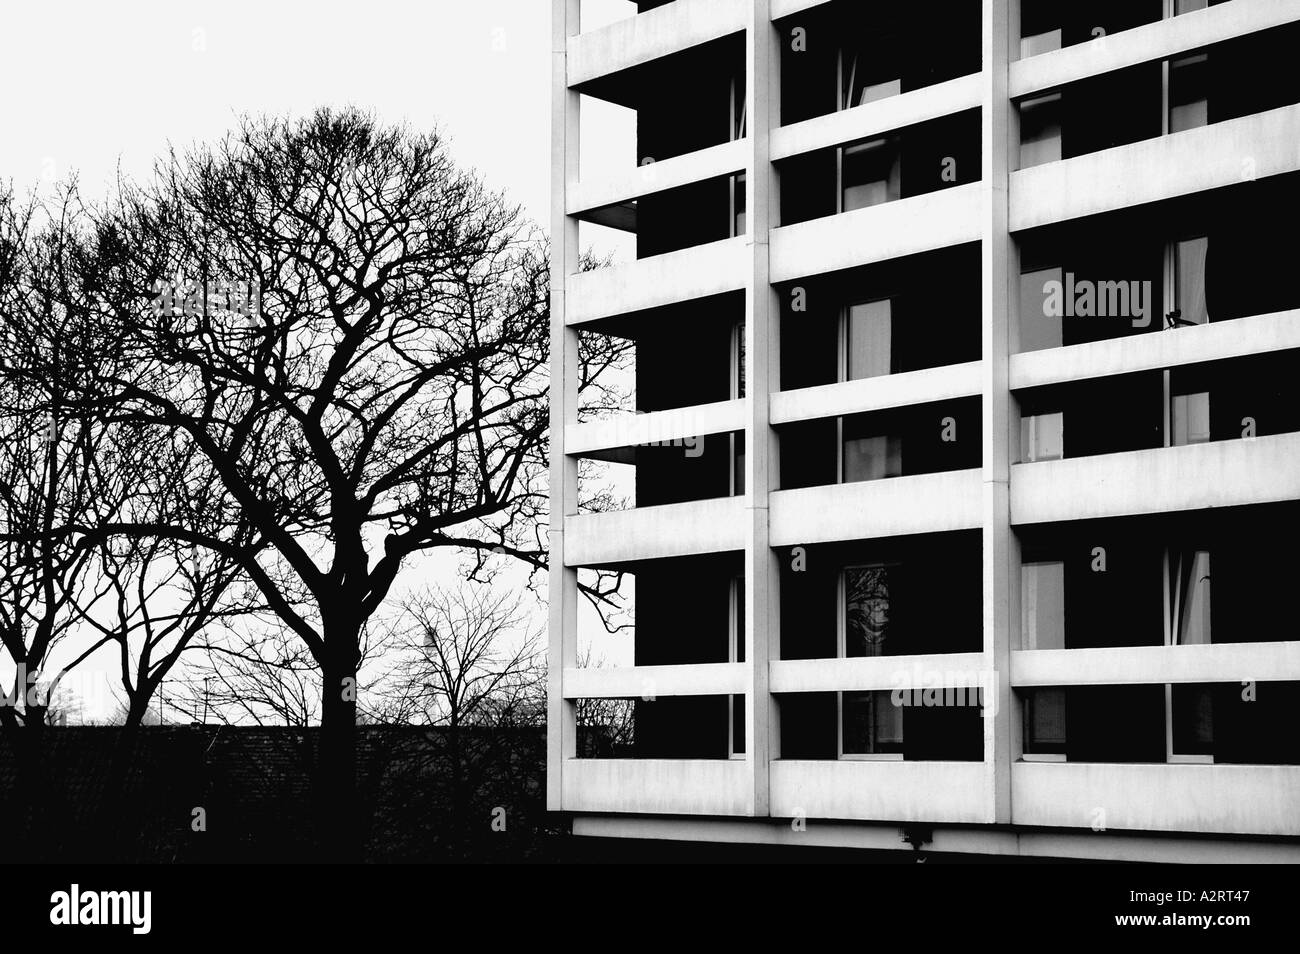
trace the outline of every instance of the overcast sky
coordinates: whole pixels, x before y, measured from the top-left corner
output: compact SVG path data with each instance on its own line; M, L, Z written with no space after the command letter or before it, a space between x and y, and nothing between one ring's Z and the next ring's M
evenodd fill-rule
M44 190L75 173L88 200L106 195L120 168L129 178L144 179L166 147L219 139L242 112L303 116L319 106L353 105L376 112L381 121L443 131L458 162L476 169L491 187L505 191L539 224L549 227L550 0L111 0L6 1L0 11L0 89L4 89L0 141L0 181L11 181L19 194ZM629 111L583 100L584 172L634 161L633 118ZM634 13L629 0L582 0L585 30ZM583 241L601 251L617 249L595 230L584 230Z

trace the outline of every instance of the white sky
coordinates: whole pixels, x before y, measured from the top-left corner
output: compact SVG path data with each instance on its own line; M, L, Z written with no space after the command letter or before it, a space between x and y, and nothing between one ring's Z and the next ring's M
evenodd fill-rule
M44 190L75 172L87 199L105 195L120 169L130 178L147 178L154 159L172 145L219 139L242 111L301 116L321 105L353 105L374 111L381 121L441 130L461 164L477 169L489 186L506 191L539 225L549 225L550 81L550 0L219 0L42 0L38 2L5 2L0 13L0 88L6 91L0 111L0 181L11 181L19 194ZM583 99L583 174L635 161L631 112ZM584 30L634 13L629 0L582 0ZM627 249L598 230L583 230L583 241L602 251Z

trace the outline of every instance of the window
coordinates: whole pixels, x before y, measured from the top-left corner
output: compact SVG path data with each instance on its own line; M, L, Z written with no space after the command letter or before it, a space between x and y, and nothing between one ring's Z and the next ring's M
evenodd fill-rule
M1171 557L1172 643L1176 645L1202 645L1211 643L1210 570L1210 553L1204 550L1175 551Z
M1178 324L1206 324L1209 320L1206 298L1206 265L1208 250L1208 237L1202 236L1177 242L1174 248L1174 259L1175 307L1178 311Z
M1169 762L1212 762L1214 749L1213 712L1213 689L1210 685L1178 684L1169 687L1170 734L1169 745Z
M900 570L898 564L878 564L845 568L842 575L843 594L841 603L843 610L840 656L844 658L872 657L886 655L886 642L891 630L891 582L895 582Z
M1020 45L1020 58L1026 58L1042 53L1060 49L1062 45L1062 31L1060 27L1030 36L1022 37Z
M1019 307L1019 351L1026 352L1062 346L1062 317L1058 314L1050 314L1048 304L1048 283L1055 282L1063 289L1063 268L1057 267L1026 272L1021 275Z
M1208 5L1207 0L1176 0L1175 9L1175 15L1179 15L1198 10L1206 9Z
M1056 412L1023 416L1021 422L1021 457L1024 462L1058 460L1063 458L1063 412Z
M745 590L743 577L732 577L730 588L729 641L729 661L735 663L745 663ZM745 695L738 694L729 696L728 712L729 726L729 753L732 758L743 757L745 753L745 730L746 726Z
M733 324L731 342L730 395L733 400L743 398L745 394L745 341L746 327L743 319ZM745 492L745 433L740 431L730 433L729 438L732 465L730 479L730 491L732 496L743 496Z
M1048 650L1065 648L1064 598L1065 594L1065 567L1063 561L1024 563L1021 572L1022 610L1021 643L1024 650Z
M1210 441L1210 396L1207 391L1188 394L1176 394L1171 396L1171 446L1182 446Z
M1062 159L1062 94L1058 92L1022 101L1019 106L1020 122L1020 168L1026 168Z
M889 299L851 305L845 312L845 348L846 359L845 380L854 380L890 374L893 370L891 345L892 341L892 327L891 304Z
M745 173L732 175L729 180L730 198L730 237L736 237L746 234L746 187L747 177Z
M891 139L878 139L840 149L841 211L850 211L869 207L898 199L900 195L900 170L896 145Z
M1031 761L1064 761L1066 757L1066 692L1062 687L1032 689L1025 696L1024 759Z
M885 33L877 33L873 35L872 50L868 53L855 49L841 48L839 60L840 80L839 110L848 109L902 93L902 81L897 61L896 49L901 41L898 37Z
M840 693L840 758L901 760L903 756L903 707L894 704L891 690L868 691Z
M1208 125L1208 92L1209 78L1207 54L1202 53L1171 61L1169 81L1169 132L1173 133Z
M901 448L901 439L892 435L879 435L858 437L846 434L843 443L842 483L883 479L902 475Z

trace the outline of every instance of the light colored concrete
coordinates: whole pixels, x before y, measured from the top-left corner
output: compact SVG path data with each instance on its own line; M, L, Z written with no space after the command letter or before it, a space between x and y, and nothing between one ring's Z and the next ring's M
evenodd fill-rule
M1011 387L1016 390L1072 381L1167 368L1227 358L1300 348L1300 309L1276 313L1106 340L1018 354L1011 357L1010 373Z
M1205 837L1195 838L1093 830L1015 831L990 827L938 827L932 829L932 840L923 847L928 852L1182 864L1300 863L1300 843ZM902 837L903 829L896 824L810 819L800 828L783 819L761 820L579 815L573 819L573 832L580 837L607 837L778 845L792 847L840 847L868 850L912 850Z
M976 469L773 492L771 496L771 544L775 547L977 528L981 526L981 490L980 471Z
M674 2L573 37L569 41L568 83L575 86L744 30L747 10L752 0L674 0Z
M974 241L980 239L980 183L973 183L774 229L771 234L771 261L772 281L777 283Z
M1018 687L1040 686L1231 682L1300 680L1300 641L1290 641L1174 646L1156 646L1054 650L1021 650L1011 653L1011 684ZM1295 625L1279 620L1279 627L1291 626L1292 632L1286 635L1300 636ZM1275 638L1280 632L1258 633L1261 638Z
M570 305L564 320L575 325L598 319L744 289L752 258L744 235L618 265L569 275L567 286Z
M1300 499L1300 434L1281 435L1014 465L1011 469L1011 518L1015 525L1152 513L1163 513Z
M1107 830L1162 831L1300 836L1300 766L1190 764L1038 763L1021 762L1012 765L1013 822L1020 825L1083 828L1101 825Z
M573 455L582 455L602 450L624 448L741 430L745 429L747 404L742 399L641 414L619 414L600 420L568 426L565 444L566 452Z
M876 690L926 687L979 688L981 676L986 672L983 653L966 653L835 659L788 660L771 662L770 691L774 693Z
M770 398L771 422L776 425L972 396L981 394L981 363L977 361L960 364L900 373L775 393Z
M1300 2L1296 0L1247 0L1247 2L1221 4L1014 62L1010 68L1010 95L1014 99L1077 81L1086 77L1173 56L1300 18Z
M963 77L774 129L772 135L772 159L777 161L820 149L848 143L980 106L980 74L972 74Z
M704 760L572 759L565 765L563 805L567 811L582 812L586 811L699 815L742 815L748 812L751 776L743 760Z
M1300 169L1300 152L1295 145L1300 139L1300 105L1294 105L1016 171L1011 176L1011 230L1016 231L1236 184L1253 177L1263 178Z
M707 553L744 550L746 538L744 497L731 497L597 514L581 514L567 519L565 560L568 566L596 566L623 562Z
M737 694L745 692L748 684L747 665L742 663L721 663L701 665L646 666L569 668L564 673L564 694L569 699L597 698L655 698L659 697Z
M919 821L939 823L987 823L992 821L992 805L983 762L893 761L810 761L778 760L771 763L771 795L773 816L910 822Z
M644 196L744 170L749 150L748 140L735 140L683 155L627 169L623 174L609 177L602 176L580 181L569 201L569 213L581 217L587 213L611 205L637 199Z

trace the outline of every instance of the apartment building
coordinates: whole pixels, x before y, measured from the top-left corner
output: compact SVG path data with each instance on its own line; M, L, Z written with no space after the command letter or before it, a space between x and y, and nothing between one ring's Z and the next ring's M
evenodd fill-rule
M1300 207L1300 0L951 0L942 4L793 0L642 0L621 20L584 31L581 0L553 0L553 357L548 802L588 835L1099 859L1300 861L1300 633L1289 590L1300 578L1300 306L1294 214ZM595 666L577 649L582 581L597 570L622 572L635 585L634 665ZM603 414L579 406L580 336L611 335L635 343L635 413ZM580 107L593 99L636 111L636 162L610 175L583 174ZM625 510L586 512L578 478L584 459L634 471L635 497ZM579 265L585 222L634 234L635 259L595 269ZM626 732L603 725L588 701L620 702Z

